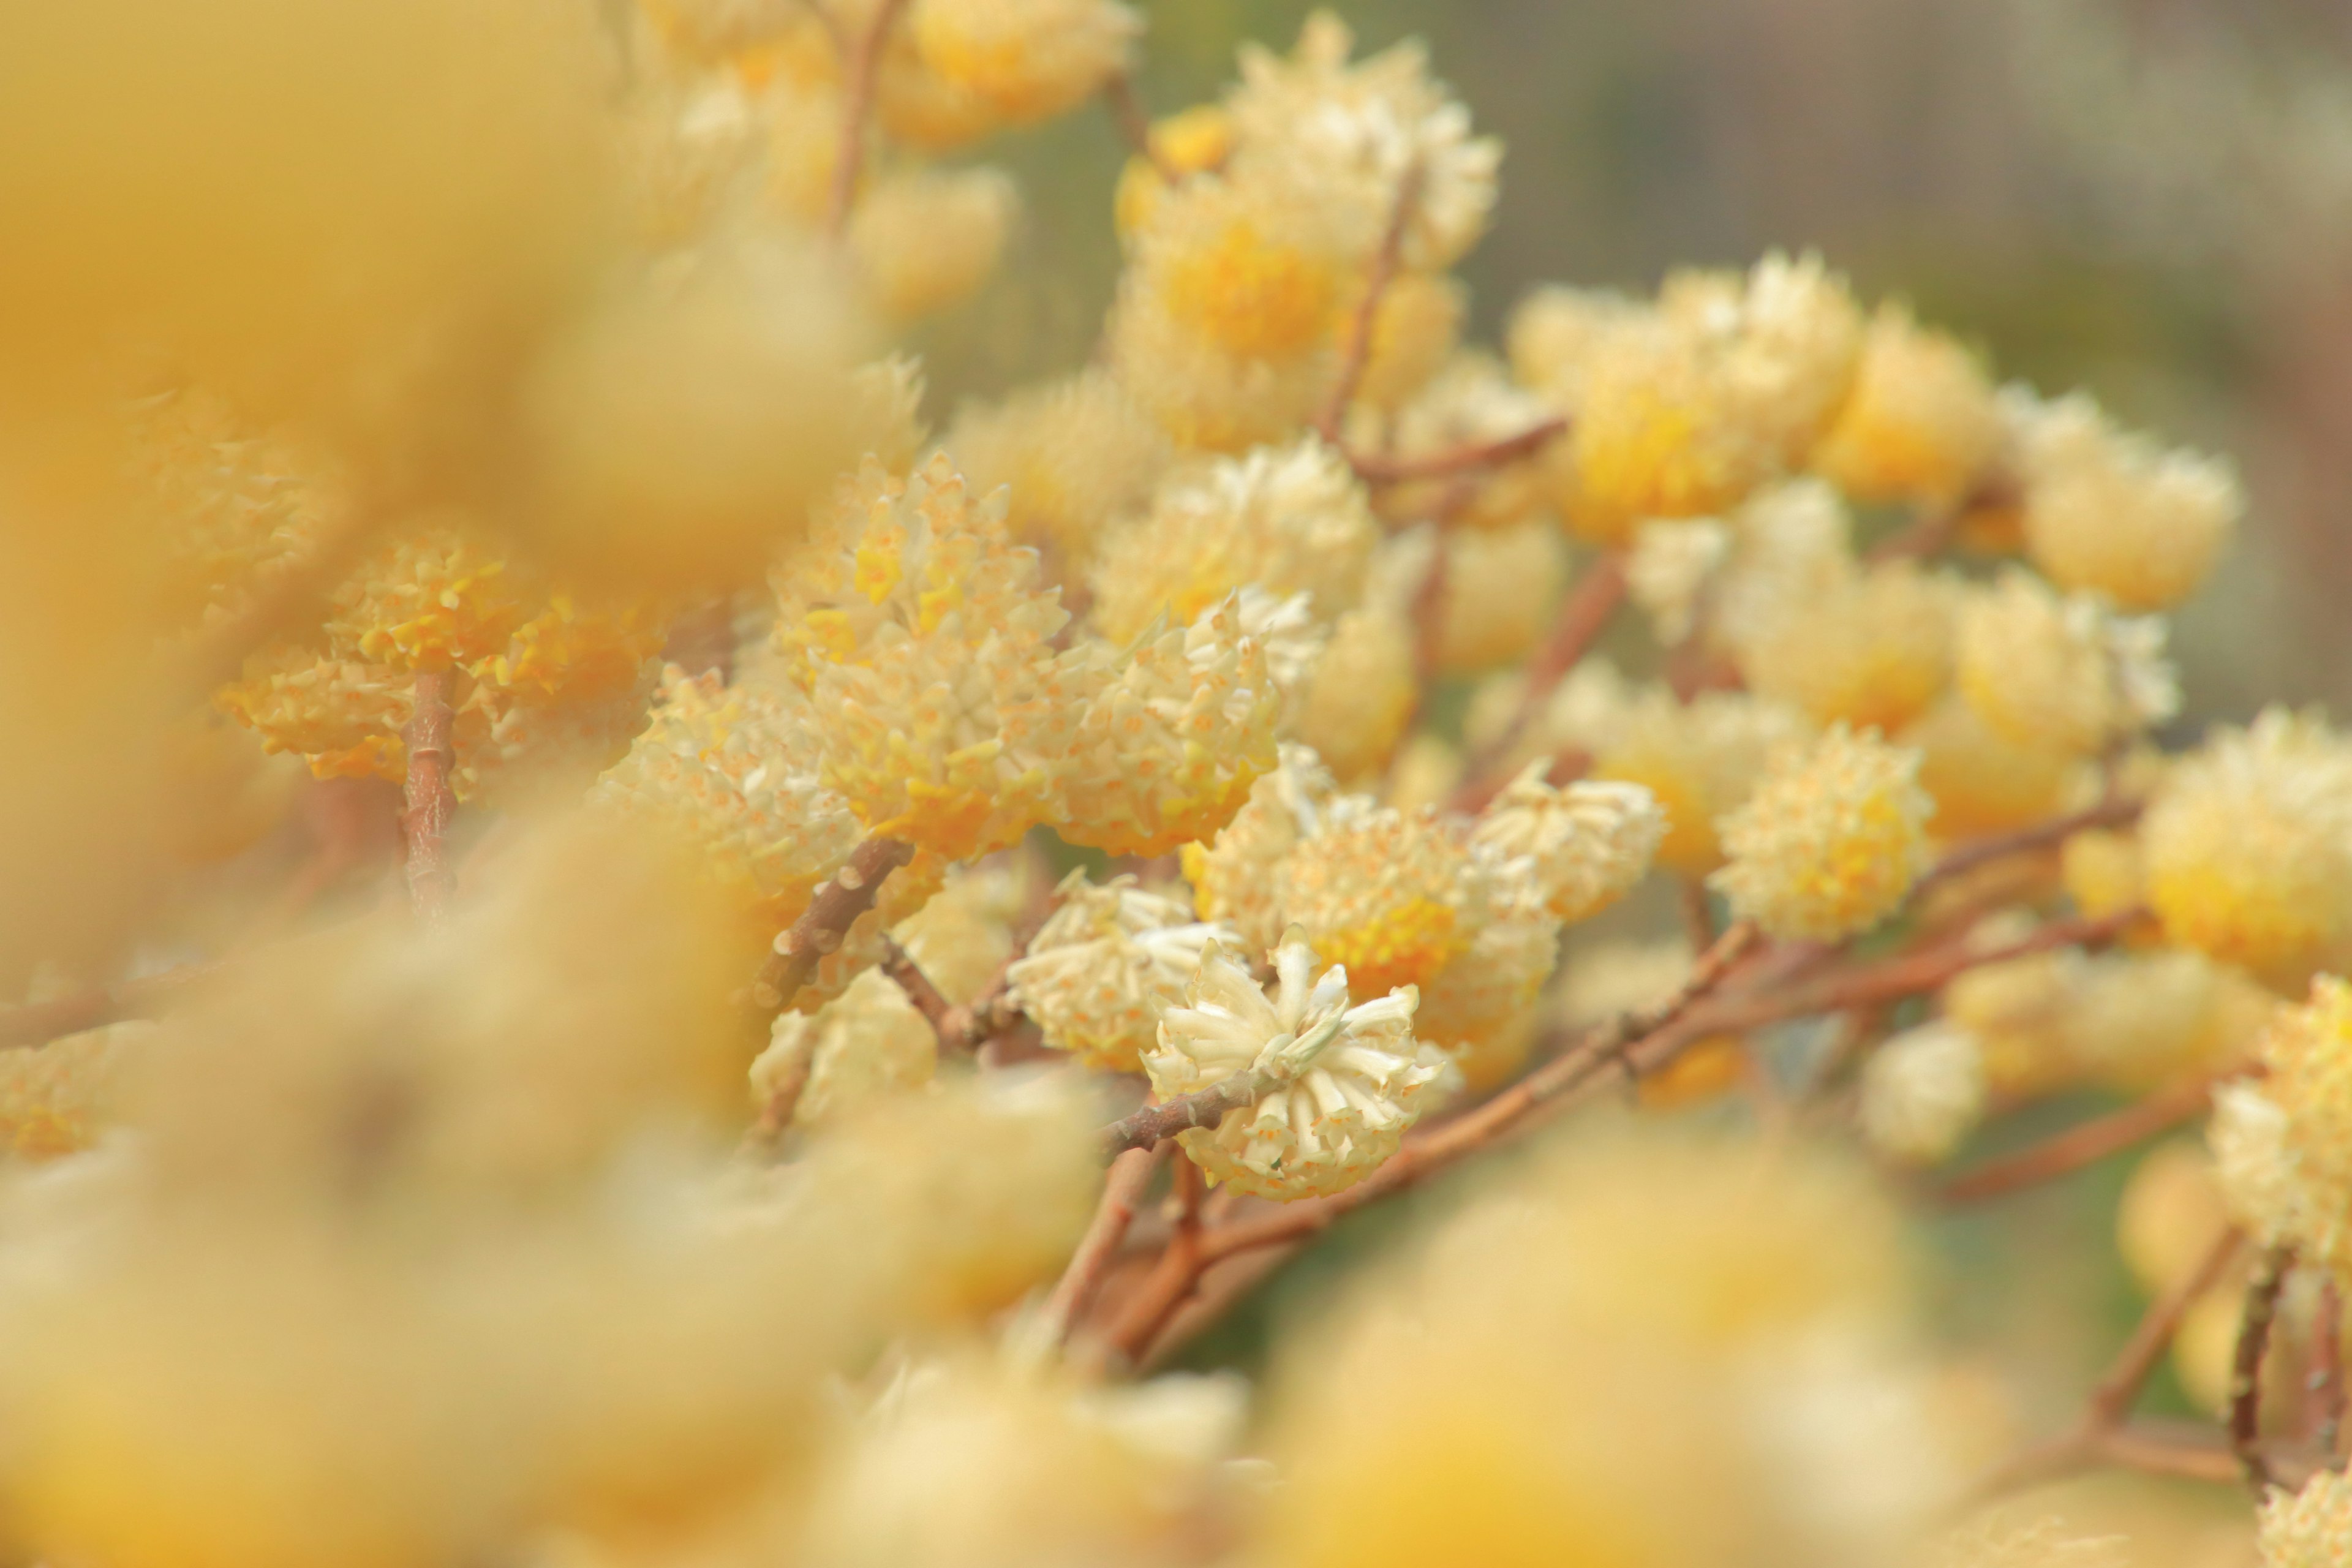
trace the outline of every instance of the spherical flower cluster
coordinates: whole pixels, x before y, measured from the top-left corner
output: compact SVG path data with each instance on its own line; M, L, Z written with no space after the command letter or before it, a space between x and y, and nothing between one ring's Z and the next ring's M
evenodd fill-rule
M1280 865L1279 899L1285 923L1300 928L1300 939L1343 967L1358 996L1370 999L1400 986L1428 984L1465 948L1492 899L1490 873L1461 832L1429 811L1413 815L1375 806L1364 796L1338 802L1320 826L1294 847Z
M2318 720L2272 709L2247 730L2222 730L2172 772L2149 809L2140 832L2147 896L2170 941L2293 984L2330 960L2352 933L2352 747Z
M1241 53L1242 82L1228 100L1242 158L1282 160L1327 201L1353 207L1368 236L1377 234L1410 172L1416 184L1403 235L1402 261L1411 268L1433 272L1453 265L1482 234L1495 199L1500 142L1471 135L1469 111L1428 76L1424 53L1417 42L1407 42L1351 66L1352 35L1334 15L1318 11L1309 18L1287 60L1253 45Z
M2163 610L2179 603L2202 583L2244 509L2236 477L2226 464L2187 452L2162 450L2146 437L2118 431L2086 396L2077 394L2046 405L2021 400L2013 405L2026 497L2023 523L2027 549L2034 563L2063 589L2100 591L2125 610Z
M1371 780L1387 765L1417 711L1419 690L1415 632L1410 616L1393 593L1375 593L1337 619L1327 644L1297 694L1288 732L1318 752L1335 773L1351 784Z
M938 894L897 926L890 934L952 1005L973 1002L997 979L1004 964L1015 956L1015 925L1026 904L1029 881L1006 867L970 869L948 878Z
M1642 785L1650 792L1665 816L1666 833L1656 852L1660 863L1686 877L1705 876L1721 865L1723 852L1717 824L1744 803L1760 781L1775 748L1796 741L1805 731L1801 718L1783 707L1744 693L1704 692L1687 704L1676 702L1671 693L1654 689L1598 716L1600 722L1591 730L1566 734L1566 743L1586 745L1594 756L1593 776Z
M1496 880L1516 902L1542 910L1563 923L1583 920L1623 897L1647 872L1665 832L1665 817L1649 790L1620 782L1578 782L1558 789L1544 782L1545 765L1538 762L1523 770L1482 814L1471 834L1472 847L1495 858Z
M1393 1154L1444 1070L1444 1058L1412 1037L1416 993L1410 986L1351 1005L1349 975L1336 965L1316 975L1318 958L1296 931L1273 952L1276 993L1270 1000L1246 969L1218 948L1208 949L1186 993L1186 1005L1162 1014L1157 1047L1143 1057L1155 1090L1164 1097L1191 1093L1248 1071L1265 1086L1254 1103L1229 1110L1215 1128L1193 1128L1178 1135L1181 1145L1212 1179L1255 1195L1286 1200L1324 1194L1352 1185Z
M1706 593L1732 554L1735 536L1722 522L1709 519L1677 521L1655 520L1640 526L1625 563L1629 595L1648 615L1662 645L1679 646L1692 634Z
M1240 595L1202 611L1189 627L1150 630L1118 658L1099 643L1079 645L1096 659L1092 683L1048 817L1066 841L1118 854L1160 855L1217 832L1244 805L1255 779L1276 763L1276 730L1283 701L1271 675L1267 648L1246 630Z
M2097 754L2170 717L2179 706L2177 681L2163 655L2164 626L2157 617L2117 617L2092 595L2060 595L2023 571L2011 570L1992 586L1970 593L1960 606L1957 675L1959 688L1970 707L2008 741L2031 751L2064 755Z
M2352 1477L2324 1468L2294 1492L2274 1488L2263 1500L2260 1515L2260 1545L2263 1568L2341 1568L2352 1545Z
M2241 1087L2216 1124L2213 1137L2225 1192L2258 1235L2295 1244L2305 1260L2352 1279L2352 985L2330 974L2317 978L2305 1005L2280 1016L2261 1039L2260 1057L2267 1074L2259 1085Z
M980 492L1010 487L1008 526L1020 541L1052 550L1066 571L1083 570L1114 525L1146 504L1171 454L1165 437L1107 374L1097 369L1013 395L998 405L971 406L958 415L944 445Z
M1948 695L1896 737L1921 753L1919 783L1937 805L1933 824L1937 836L1953 841L2016 829L2058 814L2078 775L2078 760L2070 754L2020 745L1987 722L1974 707L1956 695ZM2111 908L2119 909L2137 900L2127 899ZM2072 854L2080 837L2066 846Z
M1192 106L1151 123L1147 132L1151 155L1135 154L1122 170L1114 198L1114 226L1124 245L1149 227L1160 201L1169 188L1169 176L1182 177L1222 168L1233 153L1234 132L1231 115L1222 104L1210 103Z
M134 1022L110 1026L59 1038L36 1049L10 1051L0 1057L0 1148L17 1160L43 1162L89 1148L111 1119L129 1072L134 1068L152 1024Z
M320 540L345 525L350 505L347 484L325 455L286 435L255 429L216 395L200 387L183 387L149 395L132 404L128 411L130 474L163 525L159 531L171 554L165 569L167 610L188 625L224 618L251 602L256 592L307 557Z
M1260 168L1196 176L1151 203L1150 223L1132 237L1132 256L1106 331L1111 363L1123 386L1181 447L1232 452L1279 437L1306 420L1327 395L1337 363L1334 342L1349 285L1363 248L1346 219L1285 170Z
M1948 1158L1982 1118L1988 1096L1982 1047L1972 1034L1946 1021L1916 1026L1881 1043L1864 1068L1859 1114L1863 1131L1874 1147L1893 1158L1922 1165Z
M1446 1052L1474 1090L1494 1087L1519 1065L1535 1044L1537 997L1558 967L1561 922L1539 908L1509 910L1483 924L1469 945L1423 988L1413 1026L1419 1038Z
M1911 500L1951 506L1984 479L2002 444L2004 426L1992 384L1974 355L1948 334L1919 326L1906 308L1887 303L1871 319L1851 393L1831 428L1811 455L1811 468L1858 501Z
M1060 114L1094 93L1107 79L1125 68L1133 38L1142 27L1132 10L1111 0L917 0L908 19L908 33L923 65L951 89L971 95L1006 124L1021 124Z
M1154 499L1150 512L1107 540L1092 577L1094 623L1113 641L1131 641L1163 613L1184 622L1247 584L1278 595L1307 592L1318 617L1331 621L1358 603L1381 533L1360 486L1338 451L1311 437L1282 447L1261 447L1240 458L1220 458L1171 475Z
M1046 1047L1073 1053L1090 1066L1116 1071L1139 1071L1140 1054L1153 1043L1161 1009L1182 1000L1210 943L1238 948L1241 938L1229 925L1196 920L1187 903L1141 889L1132 877L1119 877L1102 886L1089 885L1082 873L1074 873L1058 890L1062 902L1006 973L1013 996L1038 1025Z
M1012 179L1000 171L984 167L955 170L917 169L879 179L858 201L849 224L848 246L867 295L885 316L902 322L938 313L966 301L995 272L1020 205Z
M1923 712L1945 690L1952 668L1952 595L1948 584L1903 561L1853 573L1830 590L1782 606L1743 639L1738 648L1738 666L1753 691L1800 709L1820 723L1843 722L1893 732Z
M793 676L826 722L825 777L873 831L906 837L954 859L1011 843L1040 816L1052 782L1049 766L1067 755L1077 718L1067 686L1077 679L1078 661L1051 646L1067 619L1055 592L1039 588L1036 557L1004 539L1001 497L975 503L944 456L903 482L870 463L777 574L778 637Z
M1719 826L1729 861L1710 879L1741 918L1754 920L1769 935L1837 942L1870 928L1899 906L1927 863L1926 824L1934 805L1916 784L1919 753L1836 726L1808 750L1785 752L1746 803Z
M862 834L849 802L821 781L817 732L804 696L781 679L746 679L726 686L714 671L694 678L672 668L663 685L647 727L597 785L591 798L602 810L645 815L697 845L711 875L739 886L778 931L797 918L814 889L844 863Z
M1556 531L1541 520L1528 521L1497 530L1456 532L1446 540L1435 656L1438 668L1447 673L1475 672L1510 664L1527 656L1543 636L1568 574L1563 549Z
M792 1122L810 1128L860 1111L879 1100L918 1089L931 1082L938 1057L936 1034L898 987L877 970L866 970L838 995L814 1013L785 1010L773 1020L769 1046L751 1067L750 1082L755 1107L772 1105L793 1083Z
M1287 743L1279 746L1277 768L1255 782L1248 801L1215 839L1184 846L1181 863L1202 918L1234 925L1252 950L1272 949L1286 925L1280 897L1280 867L1298 842L1318 830L1338 787L1311 748Z

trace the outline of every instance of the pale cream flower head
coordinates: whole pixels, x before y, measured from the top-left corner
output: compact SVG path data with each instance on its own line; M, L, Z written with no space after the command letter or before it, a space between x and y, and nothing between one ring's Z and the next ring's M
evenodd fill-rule
M1240 937L1229 925L1195 920L1188 904L1141 887L1132 876L1120 876L1099 887L1089 883L1081 870L1062 883L1062 902L1006 974L1013 996L1041 1028L1045 1045L1112 1070L1137 1071L1140 1053L1154 1042L1160 1009L1181 1000L1212 943L1239 946Z
M1417 1043L1411 1029L1419 993L1410 985L1351 1006L1346 971L1335 965L1316 975L1317 955L1295 928L1272 953L1276 986L1271 999L1244 967L1218 945L1206 949L1182 1006L1167 1009L1160 1020L1158 1047L1143 1058L1155 1089L1165 1098L1193 1092L1244 1072L1257 1074L1265 1089L1254 1104L1229 1110L1216 1128L1195 1128L1179 1135L1185 1151L1212 1178L1256 1195L1286 1199L1329 1194L1353 1184L1392 1154L1446 1069L1441 1055Z

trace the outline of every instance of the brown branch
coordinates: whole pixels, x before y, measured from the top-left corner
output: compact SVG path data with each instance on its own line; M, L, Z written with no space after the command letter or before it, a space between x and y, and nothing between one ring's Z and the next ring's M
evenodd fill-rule
M2127 1107L2090 1120L2021 1151L1988 1162L1949 1181L1937 1194L1939 1201L1950 1205L1968 1204L2006 1194L2062 1177L2137 1145L2198 1116L2209 1107L2215 1086L2236 1073L2208 1075L2158 1092Z
M2311 1357L2310 1392L2315 1407L2313 1439L2323 1464L2332 1466L2336 1458L2347 1403L2345 1371L2342 1355L2343 1297L2332 1273L2322 1274Z
M1073 1324L1087 1306L1128 1231L1143 1194L1166 1154L1165 1147L1130 1149L1111 1162L1097 1207L1088 1228L1043 1309L1045 1331L1055 1345L1066 1339Z
M1580 576L1563 601L1547 640L1528 662L1519 702L1502 731L1477 752L1465 771L1465 781L1449 802L1454 810L1478 811L1507 780L1507 769L1516 748L1562 680L1600 638L1626 595L1627 583L1622 560L1613 553L1603 556Z
M1237 1073L1205 1089L1146 1106L1102 1130L1104 1151L1114 1156L1132 1149L1150 1147L1184 1131L1218 1125L1229 1111L1253 1104L1271 1085L1271 1080L1255 1068Z
M2129 1423L2130 1413L2190 1307L2221 1281L2243 1251L2244 1237L2233 1228L2225 1229L2194 1268L2154 1299L2088 1397L2082 1415L2071 1429L2008 1459L1969 1490L1970 1501L1982 1502L2023 1487L2051 1481L2104 1462L2138 1468L2152 1468L2160 1456L2194 1452L2201 1479L2229 1479L2235 1474L2226 1450L2215 1442L2156 1444L2146 1432L2135 1433Z
M1163 182L1172 186L1184 179L1184 172L1176 166L1158 146L1152 135L1150 118L1141 102L1130 76L1118 71L1106 80L1101 90L1104 104L1118 132L1136 155L1144 159Z
M1204 1262L1250 1249L1298 1239L1324 1229L1344 1214L1406 1186L1517 1131L1542 1107L1578 1088L1622 1058L1629 1046L1669 1027L1727 975L1756 939L1753 926L1738 921L1697 962L1683 984L1654 1006L1627 1013L1594 1028L1576 1048L1551 1061L1474 1110L1412 1140L1364 1181L1331 1196L1292 1203L1275 1212L1235 1223L1205 1237L1201 1251Z
M2249 1286L2233 1357L2228 1421L2230 1447L2243 1480L2259 1500L2274 1479L2260 1443L2261 1373L2282 1289L2294 1258L2290 1248L2273 1247L2266 1254Z
M845 66L840 137L824 221L824 234L837 242L845 234L865 163L868 120L889 35L908 0L878 0L868 26L856 39Z
M1901 559L1927 559L1943 552L1972 511L2006 503L2013 500L2017 491L2016 480L1997 474L1981 477L1957 500L1922 511L1906 526L1879 541L1865 552L1865 560L1873 563Z
M882 954L878 966L884 974L898 985L919 1013L926 1019L944 1046L948 1036L947 1023L955 1009L896 938L886 934L882 940Z
M2154 1299L2088 1401L2086 1421L2097 1428L2115 1428L2126 1420L2190 1307L2220 1283L2244 1249L2245 1237L2234 1228L2225 1229L2195 1267Z
M1346 457L1358 476L1368 484L1384 486L1453 477L1504 465L1532 456L1568 428L1568 420L1555 416L1509 436L1482 442L1468 443L1429 454L1396 455L1349 451Z
M172 995L214 971L212 963L195 963L42 1002L0 1009L0 1049L34 1047L61 1037L128 1019L152 1017Z
M2000 858L2055 847L2083 831L2126 826L2136 820L2144 809L2142 801L2119 797L2104 800L2090 807L2005 834L1971 840L1952 848L1922 877L1912 896L1934 883L1948 879Z
M903 840L879 836L863 839L832 879L819 888L798 921L778 936L752 986L752 999L762 1008L776 1010L789 1003L824 956L837 950L855 921L871 909L884 879L914 858L914 847Z
M2073 918L2052 921L2016 942L1979 950L1962 943L1838 971L1781 991L1727 996L1696 1008L1676 1035L1675 1045L1685 1036L1744 1032L1784 1020L1895 1001L1937 990L1966 971L2064 947L2095 945L2110 941L2146 914L2137 908L2095 918Z
M1115 1359L1130 1365L1190 1296L1204 1265L1201 1213L1206 1185L1199 1167L1187 1158L1178 1158L1174 1169L1175 1222L1168 1243L1153 1270L1124 1305L1091 1358L1098 1370Z
M446 914L454 887L454 877L447 859L446 835L456 804L449 782L454 760L452 697L455 675L446 668L416 672L412 718L402 732L407 754L403 828L406 842L405 878L414 909L425 920L437 920Z
M1294 1246L1276 1246L1244 1254L1228 1256L1202 1267L1190 1294L1169 1317L1164 1328L1137 1352L1133 1362L1139 1371L1148 1373L1162 1365L1181 1349L1221 1319L1227 1310L1263 1283L1296 1253Z
M1423 187L1424 173L1418 162L1407 167L1399 183L1385 230L1373 255L1363 294L1357 307L1337 379L1314 427L1334 447L1339 446L1345 415L1360 384L1370 356L1379 310L1401 265L1402 247Z

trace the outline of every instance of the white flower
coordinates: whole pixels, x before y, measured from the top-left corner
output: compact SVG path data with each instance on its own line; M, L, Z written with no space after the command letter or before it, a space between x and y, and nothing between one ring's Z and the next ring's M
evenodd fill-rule
M1239 943L1241 938L1228 924L1194 921L1192 910L1179 900L1144 890L1130 875L1099 887L1089 886L1083 872L1074 872L1060 889L1063 902L1006 974L1014 1000L1038 1024L1048 1047L1076 1053L1092 1065L1135 1071L1140 1052L1150 1044L1161 1007L1181 1001L1210 942Z
M1860 1115L1863 1131L1873 1147L1895 1159L1924 1164L1948 1157L1982 1117L1988 1090L1982 1047L1971 1031L1942 1020L1906 1031L1885 1042L1869 1059L1862 1073Z
M1561 921L1580 921L1620 899L1643 879L1665 833L1666 819L1654 796L1643 785L1613 782L1579 782L1556 789L1543 782L1549 758L1530 763L1485 812L1471 833L1473 848L1496 859L1498 883L1519 906L1541 908Z
M1255 1074L1265 1087L1254 1104L1229 1110L1216 1127L1189 1130L1178 1136L1187 1153L1213 1178L1255 1195L1288 1199L1335 1193L1359 1181L1394 1152L1445 1071L1442 1054L1415 1041L1411 1028L1419 992L1410 985L1350 1007L1346 971L1336 964L1315 978L1316 955L1294 927L1274 953L1277 986L1271 1001L1244 967L1214 945L1204 953L1183 1005L1168 1009L1160 1019L1158 1047L1142 1058L1156 1091L1166 1099L1203 1089L1243 1073Z

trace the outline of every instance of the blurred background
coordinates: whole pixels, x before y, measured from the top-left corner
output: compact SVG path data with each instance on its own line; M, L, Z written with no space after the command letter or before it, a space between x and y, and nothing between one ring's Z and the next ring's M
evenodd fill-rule
M1497 225L1466 265L1479 334L1491 340L1517 299L1542 281L1645 289L1676 265L1744 265L1768 248L1818 249L1869 295L1895 294L1983 348L2000 374L2053 392L2085 387L2126 421L2235 458L2252 493L2252 520L2240 548L2174 628L2192 730L2276 700L2352 710L2352 0L1358 0L1339 7L1368 50L1416 36L1507 150ZM1108 198L1125 151L1098 111L994 146L1032 202L1014 258L987 295L931 331L927 349L938 413L967 395L1085 360L1108 300L1117 259ZM1244 37L1286 44L1311 7L1301 0L1166 0L1150 5L1140 91L1156 115L1217 94Z

